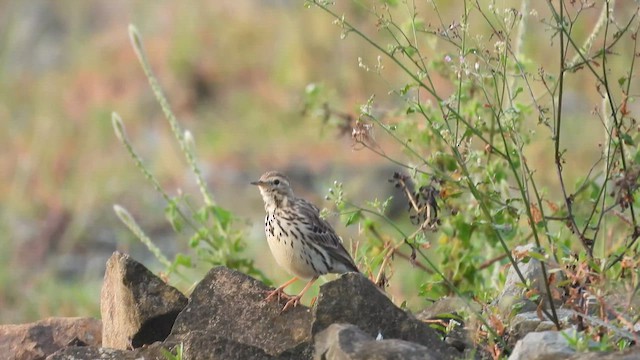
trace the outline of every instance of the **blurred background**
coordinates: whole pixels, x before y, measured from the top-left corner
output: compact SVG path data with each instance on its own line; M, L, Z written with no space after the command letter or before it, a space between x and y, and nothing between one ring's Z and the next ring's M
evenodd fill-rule
M169 194L193 192L198 197L193 178L129 43L128 24L137 25L153 67L182 126L193 132L201 166L216 201L252 225L247 251L266 275L278 282L288 276L268 257L257 257L266 250L262 225L264 210L258 191L248 183L268 170L278 169L291 175L297 192L321 206L332 179L367 179L358 173L392 172L369 165L383 163L369 152L352 150L349 134L340 137L337 130L303 115L305 87L312 82L333 89L337 107L347 103L346 111L352 112L374 92L386 94L383 83L357 69L357 57L372 52L357 41L339 41L339 29L321 12L305 8L301 1L166 2L94 1L0 1L0 118L2 123L0 165L0 323L24 322L48 316L99 315L99 290L106 260L115 249L126 251L155 271L160 265L117 218L111 208L117 203L126 207L154 241L170 252L185 249L187 243L178 243L164 216L164 201L145 180L113 133L110 112L117 111L122 117L130 140ZM381 180L379 189L369 190L385 192L386 182Z
M370 152L353 148L350 136L304 113L304 91L310 83L326 88L332 107L354 115L373 93L381 111L401 103L388 92L407 81L392 68L385 69L385 79L358 67L358 58L375 65L377 53L353 35L341 40L339 28L321 10L305 8L300 0L183 1L179 2L105 0L86 1L0 0L0 218L0 323L25 322L49 316L99 316L99 291L106 261L115 249L127 252L156 272L161 266L114 215L113 204L125 205L149 235L171 253L188 247L186 243L178 243L164 216L164 202L143 177L113 133L110 112L117 111L123 119L129 139L169 194L196 192L195 184L129 43L127 26L135 23L143 39L150 62L183 127L193 133L201 166L216 201L250 224L247 253L273 282L285 281L288 275L276 266L267 250L262 227L263 205L257 190L248 184L266 170L277 169L291 175L296 192L321 206L330 206L323 198L334 179L343 182L351 197L360 200L388 197L394 191L387 181L397 169ZM583 98L599 101L594 87L577 81L567 93L567 110L578 120L593 109L583 104ZM355 23L375 36L375 22L360 8L347 1L337 6ZM440 16L445 20L460 19L460 5L442 1ZM550 62L539 51L550 44L528 41L526 51L535 61ZM589 132L580 121L571 126L583 130L582 138L569 139L569 145L581 146ZM397 147L388 146L386 153L402 158ZM533 147L532 162L545 149ZM441 78L444 93L452 85ZM330 219L341 233L344 229L334 218ZM585 18L595 20L599 11L594 11ZM344 237L358 237L353 231Z

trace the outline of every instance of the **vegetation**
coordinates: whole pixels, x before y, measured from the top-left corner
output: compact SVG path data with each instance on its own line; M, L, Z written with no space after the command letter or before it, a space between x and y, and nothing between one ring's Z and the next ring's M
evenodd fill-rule
M333 205L322 212L331 219L337 214L353 239L351 248L362 270L379 286L389 289L397 303L416 310L446 295L456 295L481 307L474 339L494 359L510 354L505 339L509 317L500 317L492 302L502 285L507 269L534 258L543 263L546 291L529 290L526 295L558 326L557 303L573 310L582 330L569 342L581 350L624 348L637 341L639 272L638 243L640 232L636 195L640 166L636 97L639 91L636 76L638 13L631 3L568 1L534 3L526 0L502 3L466 0L455 6L438 2L386 1L339 3L321 0L307 0L305 20L328 27L307 27L302 43L310 44L316 35L348 57L336 56L331 64L317 62L308 67L327 76L322 82L303 66L288 73L290 63L275 70L282 78L311 84L299 86L296 99L303 103L305 122L294 122L300 114L280 113L281 118L260 121L262 103L239 104L246 115L229 127L214 126L204 135L190 116L179 122L153 71L138 32L130 27L131 42L181 155L196 184L185 191L169 191L161 166L144 161L143 127L129 132L132 111L113 105L112 124L118 139L164 203L164 214L175 234L178 250L168 254L138 221L158 214L138 210L130 198L141 198L142 194L130 194L114 208L117 215L156 257L167 280L185 290L213 265L227 265L267 281L272 276L251 251L249 231L239 214L210 192L194 138L212 138L220 142L197 147L199 153L227 153L254 144L253 156L272 156L274 144L282 142L297 150L324 144L330 162L349 152L358 165L388 164L398 169L384 177L369 179L368 187L378 183L398 189L408 212L398 215L388 209L394 200L378 193L365 200L350 185L347 177L334 182L326 197ZM179 70L198 53L194 39L180 52L184 58L175 60ZM225 129L252 135L237 144L221 135ZM372 86L362 86L352 79L355 65ZM350 138L351 148L327 133L326 128ZM534 244L533 250L515 251L517 245Z
M183 272L195 268L203 271L214 266L226 266L266 280L260 271L255 268L252 260L248 259L242 254L245 248L244 234L233 227L234 218L228 210L216 205L207 187L196 160L193 135L189 132L182 130L149 65L138 33L134 26L130 26L129 30L132 44L157 99L161 106L173 133L195 177L202 199L203 205L197 209L187 194L181 194L173 197L163 190L158 180L145 166L141 158L134 150L125 133L123 121L117 113L112 113L112 121L115 133L146 178L161 195L166 202L165 214L173 229L178 235L188 233L188 243L196 258L180 253L176 254L171 262L143 231L126 209L118 205L113 208L119 217L147 247L166 268L166 276L176 273L182 280L191 281L194 277L190 277Z
M423 297L434 299L453 294L480 302L484 308L480 328L487 336L477 338L496 359L509 353L502 340L509 318L495 319L487 302L495 297L503 262L513 267L541 311L560 328L555 306L559 302L574 310L582 332L576 345L595 340L601 349L617 349L638 340L633 333L640 318L637 311L638 271L638 226L636 194L640 162L636 121L630 109L638 90L634 85L639 24L636 11L614 11L614 2L606 1L600 6L590 2L559 1L536 4L523 0L518 8L466 1L460 17L444 20L436 2L387 1L363 8L376 30L354 24L331 1L313 0L306 4L327 13L341 30L341 38L356 37L378 50L376 59L359 59L359 66L393 83L384 69L394 67L405 81L388 89L400 102L384 112L378 111L374 93L354 117L345 117L314 89L309 94L309 105L333 123L349 122L354 146L374 152L387 161L407 169L388 180L406 193L413 228L409 232L384 215L386 201L373 200L364 205L350 203L338 186L329 192L341 214L349 214L344 225L361 224L367 240L360 240L367 265L381 286L395 279L385 274L394 272L393 254L409 260L419 269L435 275L415 286ZM590 85L598 96L595 102L581 96L578 106L593 110L588 116L570 114L576 105L568 105L567 83L577 80ZM541 260L546 292L533 290L518 269L518 260ZM585 134L600 133L600 138L586 140L594 159L579 159L567 141L579 127ZM550 65L527 53L527 41L540 40L542 33L549 48L542 56L553 59ZM388 145L403 148L405 157L387 156ZM515 252L516 245L535 244L534 251ZM588 309L593 301L601 309L595 314ZM535 154L537 146L546 146L547 152ZM575 29L592 23L585 34ZM428 23L424 14L437 14ZM379 144L383 135L391 144Z

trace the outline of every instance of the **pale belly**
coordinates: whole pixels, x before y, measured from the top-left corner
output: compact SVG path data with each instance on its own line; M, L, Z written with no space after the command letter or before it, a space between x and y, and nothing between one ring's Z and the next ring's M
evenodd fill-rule
M311 265L309 256L302 255L299 243L294 238L293 240L283 236L279 241L277 236L271 236L271 234L267 233L267 240L272 254L279 265L293 275L303 279L309 279L322 274L318 274Z

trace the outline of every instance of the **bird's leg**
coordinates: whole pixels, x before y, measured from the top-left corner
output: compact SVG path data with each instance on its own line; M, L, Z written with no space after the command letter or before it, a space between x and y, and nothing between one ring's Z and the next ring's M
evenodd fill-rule
M293 297L287 302L282 310L282 312L286 311L289 307L295 307L300 301L300 300L304 294L313 284L318 278L318 276L315 276L307 283L301 292L297 295Z
M284 293L284 289L290 285L294 282L298 280L297 276L293 278L285 283L274 290L273 291L269 291L266 298L265 297L265 301L268 301L276 295L279 302L282 297L289 299L291 298L290 296Z

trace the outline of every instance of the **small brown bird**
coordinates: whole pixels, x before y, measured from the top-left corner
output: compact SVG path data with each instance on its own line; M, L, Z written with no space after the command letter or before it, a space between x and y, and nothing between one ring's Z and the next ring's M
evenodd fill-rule
M342 244L341 238L337 235L331 225L319 216L319 209L309 202L294 195L288 178L279 172L271 171L262 175L259 180L251 183L258 186L264 202L266 211L265 224L266 237L271 251L277 263L295 277L269 293L266 299L283 296L289 298L283 309L296 306L303 295L320 276L329 273L359 272L353 260ZM298 279L311 279L297 296L290 297L284 293L284 289Z

